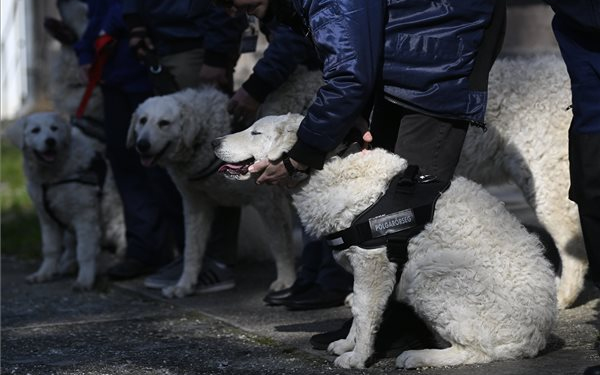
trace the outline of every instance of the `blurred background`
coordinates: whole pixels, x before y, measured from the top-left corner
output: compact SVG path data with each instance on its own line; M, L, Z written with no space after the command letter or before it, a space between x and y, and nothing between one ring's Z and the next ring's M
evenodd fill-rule
M59 44L44 31L43 22L45 17L59 18L55 2L51 0L0 0L0 74L0 130L4 129L12 120L31 112L52 109L48 91L48 82L53 73L48 63L50 54L59 48ZM36 216L25 190L19 151L2 139L0 139L0 242L3 255L17 255L23 258L39 258L39 247L40 239ZM553 12L542 0L507 0L507 31L502 52L503 55L516 55L546 53L559 53L550 25ZM262 38L257 52L242 55L236 68L236 82L241 82L248 76L256 59L261 56L266 42Z

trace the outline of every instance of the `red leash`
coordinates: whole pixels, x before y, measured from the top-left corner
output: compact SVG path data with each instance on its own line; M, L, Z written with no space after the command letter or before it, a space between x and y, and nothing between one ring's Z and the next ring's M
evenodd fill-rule
M115 44L114 38L107 34L105 34L97 38L95 42L96 57L90 68L88 82L83 96L76 112L76 118L81 118L83 115L93 91L101 79L103 69L107 61L113 50L112 48Z

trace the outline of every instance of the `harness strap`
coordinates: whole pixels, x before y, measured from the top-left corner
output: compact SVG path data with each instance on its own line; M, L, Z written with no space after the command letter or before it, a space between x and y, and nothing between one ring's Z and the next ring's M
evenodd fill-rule
M103 192L103 187L107 173L107 166L106 162L100 153L96 153L89 166L84 170L68 177L62 180L51 183L42 184L42 198L45 211L60 227L66 229L68 226L60 220L58 218L52 209L48 197L48 190L53 187L70 183L77 183L85 185L95 186L99 186L98 198L100 198Z
M401 272L402 266L408 259L407 249L408 241L422 231L427 223L433 219L436 202L440 195L449 187L450 183L438 180L435 176L427 175L420 175L418 165L409 165L404 171L394 177L385 193L372 205L356 217L349 228L325 236L327 243L333 251L340 251L356 245L366 248L386 246L388 259L398 264L398 271Z

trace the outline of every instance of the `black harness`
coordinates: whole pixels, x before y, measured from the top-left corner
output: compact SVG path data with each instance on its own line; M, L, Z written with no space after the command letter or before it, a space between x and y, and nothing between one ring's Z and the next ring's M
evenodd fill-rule
M337 251L344 250L354 245L358 245L363 248L372 248L386 246L388 259L398 264L398 270L408 260L407 249L408 240L422 231L425 225L433 219L435 205L440 195L450 186L450 182L440 181L434 176L418 174L419 168L414 165L409 165L404 172L397 175L392 179L385 194L359 216L354 219L350 227L341 231L326 236L327 243L332 250Z
M100 198L102 194L107 172L107 165L105 160L100 153L96 153L94 157L87 168L82 171L69 176L62 180L50 183L42 184L42 197L45 210L50 217L61 227L66 229L68 226L60 220L58 218L52 210L48 198L48 190L53 187L60 185L71 183L77 183L86 185L97 186L99 187L98 198Z

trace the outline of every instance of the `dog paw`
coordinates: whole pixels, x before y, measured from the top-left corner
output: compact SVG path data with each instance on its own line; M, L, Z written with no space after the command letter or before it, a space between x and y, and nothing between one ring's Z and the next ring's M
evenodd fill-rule
M175 285L176 286L171 286L163 288L162 291L163 296L167 298L182 298L189 295L192 295L194 291L194 287L190 287Z
M52 280L56 277L56 273L41 272L39 271L29 275L25 278L27 282L32 283L40 283Z
M334 364L339 367L350 369L351 368L365 368L366 358L353 351L352 351L341 354L334 362Z
M91 283L85 282L75 281L72 286L72 290L76 292L81 292L90 291L93 287L93 282Z
M421 355L419 355L418 351L413 350L409 350L402 353L397 357L396 362L396 366L399 368L412 369L424 366L421 359Z
M288 288L293 284L293 279L292 282L291 282L284 280L278 279L274 281L270 284L269 290L272 291L279 291Z
M354 341L352 340L344 339L340 339L329 344L327 351L332 354L339 355L353 350L354 348Z

